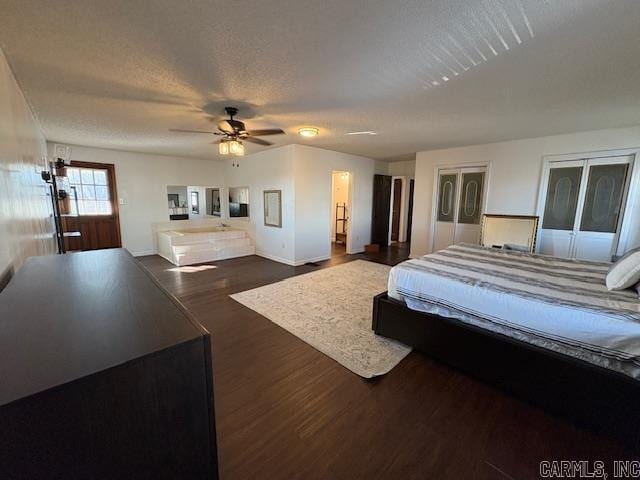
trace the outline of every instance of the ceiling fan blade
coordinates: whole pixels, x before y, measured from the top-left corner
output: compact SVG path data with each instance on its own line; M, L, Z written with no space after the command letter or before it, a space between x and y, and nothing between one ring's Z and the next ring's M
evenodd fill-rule
M223 132L228 133L234 133L234 131L233 127L229 122L229 120L222 120L218 122L218 129Z
M209 131L192 130L184 129L170 129L168 130L172 132L189 133L196 133L209 134L213 134L213 132Z
M240 131L245 131L246 129L244 123L240 121L232 119L226 119L218 122L218 128L222 131L229 133L234 133Z
M269 146L274 144L273 143L254 137L243 137L242 140L245 141L265 146Z
M246 132L248 135L255 136L261 136L274 135L285 134L285 132L281 129L259 129L255 130L250 130Z

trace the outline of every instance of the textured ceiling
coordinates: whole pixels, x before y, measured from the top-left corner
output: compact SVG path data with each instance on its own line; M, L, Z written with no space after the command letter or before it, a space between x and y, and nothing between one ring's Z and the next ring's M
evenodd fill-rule
M153 153L217 159L213 136L169 132L169 128L212 129L224 105L238 105L249 128L281 127L288 135L271 138L278 144L301 143L379 159L406 158L409 153L428 149L635 124L640 123L640 0L320 0L239 0L235 1L115 0L0 0L0 43L48 139L58 142ZM295 133L304 124L320 127L320 136L304 140ZM347 131L376 130L377 136L346 136ZM249 154L266 147L250 145Z

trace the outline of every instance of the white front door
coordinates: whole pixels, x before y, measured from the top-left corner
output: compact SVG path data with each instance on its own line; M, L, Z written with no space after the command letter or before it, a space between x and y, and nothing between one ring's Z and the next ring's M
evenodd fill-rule
M440 250L456 243L479 243L480 227L484 194L485 167L464 167L466 168L445 169L439 170L438 175L437 209L435 220L433 244L433 251Z
M610 261L615 252L628 188L630 167L633 159L631 155L619 157L606 157L550 163L545 174L546 192L539 246L539 253L562 257L598 261Z

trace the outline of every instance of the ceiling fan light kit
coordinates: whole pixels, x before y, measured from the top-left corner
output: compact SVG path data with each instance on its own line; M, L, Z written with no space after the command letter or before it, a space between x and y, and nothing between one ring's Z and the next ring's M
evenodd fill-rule
M187 133L200 133L218 135L223 137L218 144L219 146L218 151L220 155L244 156L245 152L244 141L260 145L267 146L273 145L272 143L258 138L260 136L277 135L286 133L281 129L267 129L247 130L244 123L233 118L238 113L238 109L234 107L225 107L225 111L229 115L229 119L219 120L218 127L219 132L211 132L194 130L170 129L173 131Z

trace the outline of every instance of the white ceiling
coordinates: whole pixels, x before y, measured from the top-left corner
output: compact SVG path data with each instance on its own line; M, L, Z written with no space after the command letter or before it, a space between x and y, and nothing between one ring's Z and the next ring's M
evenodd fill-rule
M278 145L301 143L380 159L401 158L420 150L627 125L640 124L640 0L277 0L195 1L157 0L136 1L126 0L0 0L0 41L17 78L42 125L46 138L57 142L201 158L218 158L211 136L168 132L170 128L213 129L212 114L218 119L224 105L238 105L249 128L282 127L288 135L270 138ZM307 140L295 133L304 124L320 127L320 136ZM344 136L348 131L375 130L376 136ZM249 153L266 148L250 145Z

